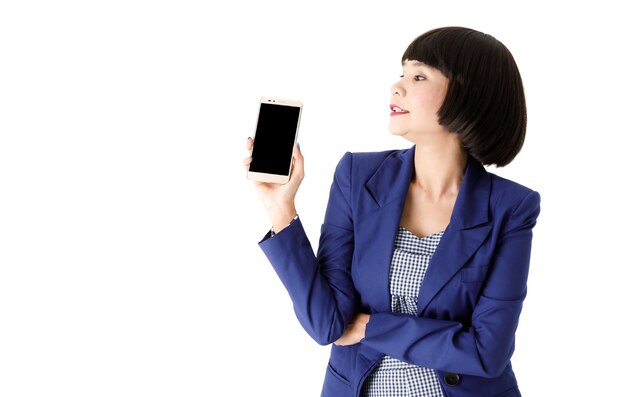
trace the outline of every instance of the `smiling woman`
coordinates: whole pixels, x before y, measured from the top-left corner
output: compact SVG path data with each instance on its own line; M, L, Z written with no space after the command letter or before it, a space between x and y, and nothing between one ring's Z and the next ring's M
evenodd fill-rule
M403 66L403 73L400 80L392 86L392 102L390 106L392 110L390 122L390 132L395 135L404 136L410 140L410 134L434 134L439 135L446 130L439 122L438 112L445 98L449 79L436 69L414 60L407 60L402 62Z
M318 254L314 254L295 206L295 196L304 176L304 159L298 148L294 148L292 179L285 185L254 183L276 233L267 232L260 245L290 295L298 320L311 337L322 345L333 344L322 392L322 396L521 396L511 364L517 325L526 291L533 228L540 211L540 197L538 192L485 171L484 164L503 166L511 162L523 147L526 125L526 109L521 79L514 60L504 45L491 36L468 28L448 27L429 31L417 38L402 55L403 76L390 89L390 132L415 144L411 149L369 153L346 153L337 166L321 232ZM249 151L255 142L248 138Z

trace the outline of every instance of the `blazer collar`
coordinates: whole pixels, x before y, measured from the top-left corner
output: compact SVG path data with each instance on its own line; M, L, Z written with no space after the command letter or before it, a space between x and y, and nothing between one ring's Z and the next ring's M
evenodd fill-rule
M489 175L486 171L481 163L475 158L468 154L468 159L463 180L461 185L452 214L450 225L460 230L467 229L489 222L489 199L491 188L491 181Z
M471 228L489 221L488 207L491 185L489 175L479 161L469 154L462 183L452 213L449 228L460 230ZM382 207L399 198L404 202L409 185L414 175L414 166L415 146L409 149L395 152L385 159L378 169L366 183L366 188L378 205Z
M400 198L403 203L409 186L414 174L414 160L415 145L410 149L392 152L381 164L376 171L366 183L366 188L379 207L383 207L393 201Z

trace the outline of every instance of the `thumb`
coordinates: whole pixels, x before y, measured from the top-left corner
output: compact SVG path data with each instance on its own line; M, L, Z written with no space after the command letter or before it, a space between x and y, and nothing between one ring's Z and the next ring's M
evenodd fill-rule
M293 169L292 173L293 173L299 176L303 176L304 174L304 158L300 150L300 145L298 144L294 146L293 153L294 164L293 165Z

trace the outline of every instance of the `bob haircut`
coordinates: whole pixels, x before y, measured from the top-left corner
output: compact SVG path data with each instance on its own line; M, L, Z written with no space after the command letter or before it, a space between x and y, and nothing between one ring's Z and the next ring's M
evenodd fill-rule
M501 167L510 163L520 151L524 143L527 119L525 98L521 77L513 57L507 48L499 41L490 35L464 27L445 27L431 30L421 35L410 44L403 55L402 61L409 60L419 61L437 69L449 79L447 94L438 113L439 123L453 133L458 134L463 147L483 164Z

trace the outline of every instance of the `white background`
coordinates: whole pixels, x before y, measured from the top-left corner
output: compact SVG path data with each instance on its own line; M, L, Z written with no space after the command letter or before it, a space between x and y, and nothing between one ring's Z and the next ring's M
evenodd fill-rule
M623 15L609 2L496 2L461 1L327 2L121 1L2 1L0 9L0 396L185 396L231 395L318 396L330 348L315 344L298 325L287 295L257 244L270 225L241 165L246 137L252 135L260 96L266 95L303 100L305 105L299 138L306 163L306 177L297 198L298 211L315 248L334 167L344 152L410 147L410 143L387 134L389 87L401 72L401 54L414 37L436 26L462 25L490 33L507 45L519 64L527 94L529 121L525 148L509 167L489 170L540 191L543 208L535 230L528 298L521 318L513 364L525 396L569 396L614 395L624 373L623 315L624 219L624 85Z

